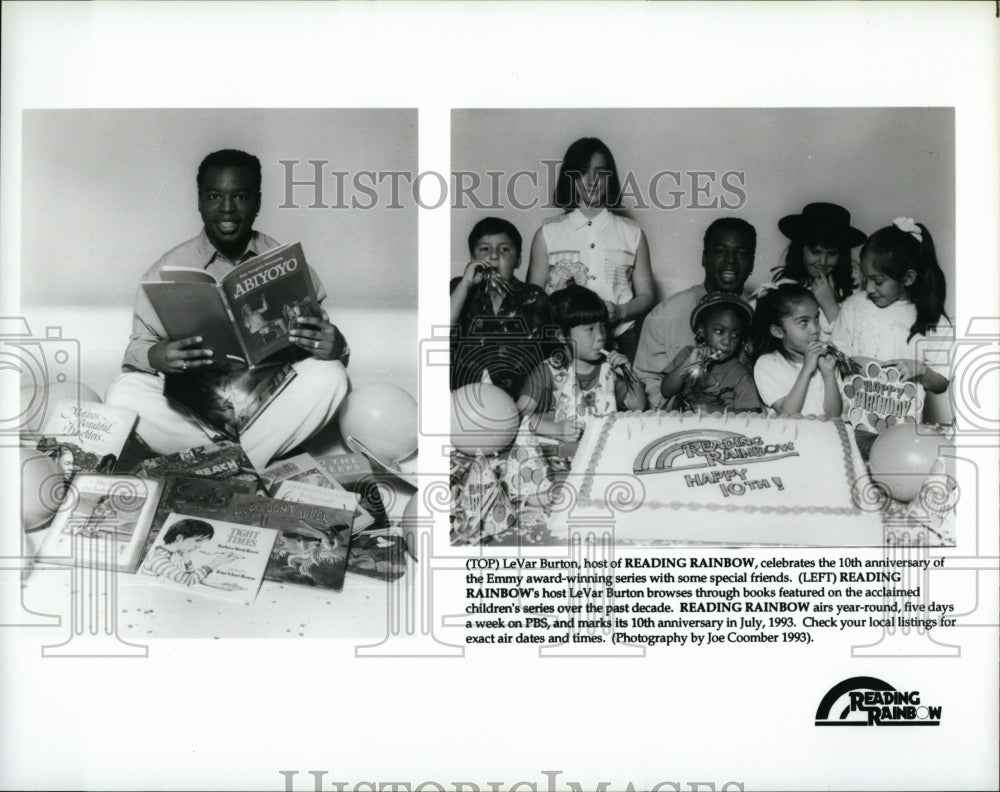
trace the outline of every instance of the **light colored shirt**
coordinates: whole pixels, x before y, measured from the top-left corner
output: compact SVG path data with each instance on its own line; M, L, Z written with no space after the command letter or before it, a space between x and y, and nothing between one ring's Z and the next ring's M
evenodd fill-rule
M841 305L841 311L831 333L830 342L847 356L853 358L870 358L882 363L896 358L918 361L950 381L951 352L954 341L954 329L946 317L942 315L935 329L925 335L917 334L908 340L910 329L916 320L916 307L907 300L899 300L884 308L877 307L864 293L857 293L847 298ZM924 388L918 384L918 394L921 404L924 400Z
M185 586L192 586L201 582L213 571L210 566L204 565L196 568L184 554L172 551L164 546L154 547L143 566L142 571L147 574L166 579Z
M767 407L771 407L791 392L802 368L802 363L786 359L778 350L761 356L754 365L753 378L762 401ZM818 368L810 379L801 411L802 415L825 417L824 395L825 389L821 373Z
M593 291L605 301L621 305L629 302L634 298L632 275L642 232L638 224L630 218L614 214L605 209L591 219L585 216L578 208L568 213L547 219L543 222L542 231L548 253L549 272L545 290L548 295L574 282ZM615 327L615 336L619 335L634 325L634 320L626 320Z
M235 262L229 259L214 247L203 228L198 236L179 245L169 251L144 273L141 282L160 281L162 270L166 265L203 269L219 281L238 265L255 256L277 247L280 243L259 232L253 232L245 252ZM132 331L122 364L123 371L157 372L149 365L148 354L151 347L168 337L163 325L140 285L137 291L134 305ZM318 299L321 303L326 296L316 273L310 268Z

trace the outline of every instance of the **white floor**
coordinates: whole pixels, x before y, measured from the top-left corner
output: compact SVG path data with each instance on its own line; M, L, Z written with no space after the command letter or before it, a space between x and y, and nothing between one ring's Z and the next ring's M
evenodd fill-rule
M94 630L93 613L81 611L71 578L75 571L52 566L39 568L29 574L22 594L24 607L36 614L50 614L39 618L23 611L19 623L53 626L45 634L57 654L81 654L94 652L116 654L131 651L126 643L161 637L367 637L374 644L386 636L389 592L408 585L409 574L394 586L357 575L349 575L341 592L325 592L265 582L253 608L223 602L195 600L166 588L154 587L123 573L97 581L110 609L101 611L111 620ZM40 342L28 353L43 360L49 375L61 369L102 396L118 372L131 327L131 309L120 307L25 306L21 315L28 321L31 338ZM335 311L333 320L349 340L352 352L349 370L353 387L382 382L395 384L417 397L418 342L415 309L363 309ZM330 427L308 443L310 450L319 453L344 449L335 425ZM398 519L412 491L401 484L399 493L389 500L391 516ZM35 552L43 531L26 536L27 549ZM401 464L411 474L417 469L415 456ZM55 360L62 351L70 354L67 364ZM76 570L74 574L96 576L94 571ZM40 369L32 363L36 377ZM91 633L101 638L96 644Z

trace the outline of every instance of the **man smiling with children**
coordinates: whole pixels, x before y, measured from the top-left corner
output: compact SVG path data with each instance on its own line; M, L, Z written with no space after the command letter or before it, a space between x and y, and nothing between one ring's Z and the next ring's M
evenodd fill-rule
M530 313L515 324L525 339L551 338L550 348L476 339L477 372L463 368L460 385L487 379L495 358L519 376L501 383L516 405L521 423L518 438L505 458L494 460L514 511L535 514L549 505L550 474L567 471L570 460L538 451L557 440L563 450L578 439L590 421L615 411L651 408L705 413L744 412L838 418L846 412L842 392L844 366L871 360L897 370L900 382L913 382L920 392L942 393L949 385L947 362L953 331L944 308L946 285L927 224L900 217L869 236L852 226L849 210L834 203L815 202L775 222L789 242L772 279L750 294L746 289L757 254L757 231L749 221L734 215L718 216L704 228L701 257L702 281L667 297L654 307L649 244L636 222L618 212L618 173L608 147L595 138L582 138L570 147L559 173L554 203L564 214L546 219L533 240L527 284L512 277L520 258L521 234L509 221L493 217L478 223L472 238L502 229L510 248L509 260L469 238L472 260L452 286L452 319L460 331L530 307ZM481 526L455 526L453 514L452 541L508 541L510 521L496 534L483 516ZM470 358L453 346L453 366ZM457 498L464 482L452 479ZM596 327L585 340L580 328ZM582 297L593 292L593 306Z

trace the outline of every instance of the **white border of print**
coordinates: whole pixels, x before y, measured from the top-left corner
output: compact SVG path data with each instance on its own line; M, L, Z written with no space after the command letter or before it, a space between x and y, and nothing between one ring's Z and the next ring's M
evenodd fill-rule
M807 649L655 650L642 659L542 660L525 648L468 650L463 660L363 660L348 641L153 641L146 660L42 660L31 630L0 629L0 682L4 704L0 786L43 788L286 788L282 770L295 771L294 789L312 789L316 769L322 788L388 789L393 781L433 789L494 782L504 789L583 787L693 789L739 781L748 789L991 788L997 784L997 629L962 630L959 659L852 660L846 637L828 636ZM29 107L420 107L420 170L448 173L451 107L621 107L956 106L958 308L960 316L996 316L998 241L998 23L991 3L737 4L320 4L97 4L3 4L0 251L2 316L18 315L19 272L20 112ZM818 700L834 683L864 673L884 678L902 690L919 690L945 710L938 729L832 730L812 726ZM420 212L420 327L425 337L446 313L449 211ZM17 530L16 463L3 448L3 531ZM461 580L435 580L435 596L460 601ZM445 372L420 398L447 403ZM995 612L996 576L986 573L988 605ZM4 379L4 404L13 392Z

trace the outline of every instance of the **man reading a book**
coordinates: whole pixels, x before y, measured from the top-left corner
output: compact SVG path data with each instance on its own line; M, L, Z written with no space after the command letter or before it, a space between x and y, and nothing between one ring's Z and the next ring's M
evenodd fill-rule
M213 365L213 350L204 346L201 336L170 340L141 286L135 300L132 335L123 360L123 373L110 385L106 402L127 407L140 413L135 432L157 454L168 454L209 443L214 432L183 411L173 406L163 394L164 375L205 370ZM332 420L349 387L345 368L349 355L348 344L323 310L322 316L296 316L289 339L307 355L293 364L296 375L239 438L251 462L259 468L303 442ZM204 227L199 235L170 250L144 274L143 282L160 281L164 266L201 268L218 279L248 259L279 246L276 241L252 228L260 207L261 167L258 158L245 152L226 149L207 155L197 173L198 207ZM314 271L309 268L320 303L326 294Z

